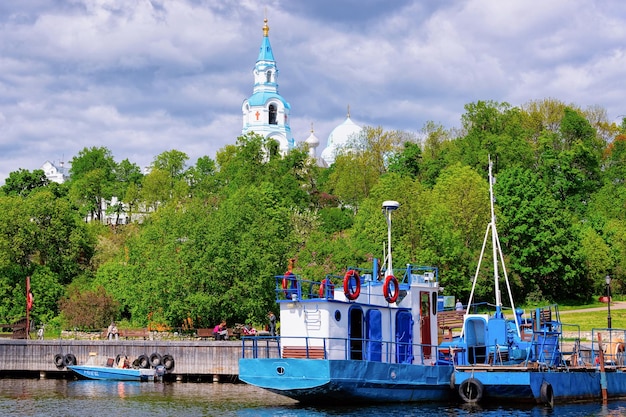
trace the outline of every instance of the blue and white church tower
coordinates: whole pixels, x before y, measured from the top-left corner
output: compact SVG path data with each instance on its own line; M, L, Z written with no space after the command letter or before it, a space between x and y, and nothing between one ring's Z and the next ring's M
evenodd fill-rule
M290 105L278 92L277 76L278 71L268 36L269 30L266 19L264 19L263 38L258 57L254 70L254 87L253 94L242 103L243 123L242 134L253 132L275 140L279 143L281 153L284 154L294 147L295 141L292 136L289 123Z

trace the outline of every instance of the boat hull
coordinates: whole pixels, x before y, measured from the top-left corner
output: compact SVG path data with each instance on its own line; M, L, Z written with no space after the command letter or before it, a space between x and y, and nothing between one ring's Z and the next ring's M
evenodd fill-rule
M119 368L100 366L78 365L74 365L67 368L82 378L98 380L134 381L149 381L154 380L155 374L155 369L135 369Z
M572 401L581 401L602 399L602 373L595 369L574 369L559 371L522 371L518 372L510 371L499 371L491 367L488 372L475 371L456 372L454 378L457 391L463 382L471 378L480 382L482 394L480 400L512 401L534 403L560 403ZM607 393L608 398L626 397L626 373L618 370L616 371L605 372ZM547 390L544 384L548 384L550 390Z
M450 382L453 371L453 366L442 366L399 364L393 364L369 361L351 360L291 359L250 359L244 358L239 361L240 374L239 378L246 383L307 403L322 400L326 403L383 402L447 401L453 397Z

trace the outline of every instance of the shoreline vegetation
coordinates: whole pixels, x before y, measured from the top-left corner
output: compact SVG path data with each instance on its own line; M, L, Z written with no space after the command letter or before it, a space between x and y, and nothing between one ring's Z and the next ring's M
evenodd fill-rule
M436 266L443 295L466 301L473 287L469 278L480 272L474 297L484 303L494 302L491 287L492 265L487 261L476 271L486 223L490 217L488 160L494 161L495 211L513 297L518 305L535 305L540 302L587 304L609 290L617 300L626 287L626 219L622 210L626 202L626 116L620 124L609 121L603 109L586 109L551 98L514 106L504 102L479 101L465 105L461 129L447 129L431 121L417 132L384 131L381 127L365 127L336 157L331 167L319 166L304 145L282 154L275 140L251 133L236 138L235 143L192 163L184 152L173 149L157 155L147 171L126 159L117 162L108 148L86 147L71 159L68 179L60 184L49 181L43 170L11 172L0 190L0 323L15 323L28 313L35 328L45 327L46 335L63 330L107 328L111 321L134 328L165 329L212 328L218 323L266 324L268 311L276 311L276 285L293 264L293 273L318 284L331 273L337 286L348 268L368 267L372 258L384 258L385 224L380 218L380 201L393 200L400 204L394 219L394 257L401 263ZM593 323L604 321L599 314Z

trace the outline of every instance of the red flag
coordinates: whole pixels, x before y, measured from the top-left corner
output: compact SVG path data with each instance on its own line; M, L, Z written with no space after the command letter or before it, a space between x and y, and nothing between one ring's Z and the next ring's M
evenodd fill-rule
M32 292L29 292L27 296L27 309L30 311L32 309L33 305L33 296Z
M33 295L30 288L30 276L26 276L26 290L27 294L26 298L27 310L29 311L32 309L33 305Z

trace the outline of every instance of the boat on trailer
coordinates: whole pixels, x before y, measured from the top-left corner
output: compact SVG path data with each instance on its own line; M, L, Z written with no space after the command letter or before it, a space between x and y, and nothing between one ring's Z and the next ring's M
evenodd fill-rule
M474 311L472 305L474 291L480 268L480 260L477 268L460 336L442 343L451 354L455 369L452 381L461 399L468 403L487 401L525 402L552 405L556 402L595 400L626 396L626 368L624 364L624 341L626 337L626 330L613 328L593 329L590 347L581 345L580 326L562 323L557 305L550 305L532 310L528 315L515 307L496 228L493 201L493 185L490 160L489 175L491 206L491 221L488 225L481 253L482 260L490 231L492 239L495 303L494 314ZM502 304L499 285L499 265L511 300L507 318ZM566 343L563 336L564 328L578 336L575 341Z
M242 337L242 357L239 361L239 379L249 384L307 403L319 402L344 404L370 402L446 401L451 399L453 392L450 385L453 367L450 361L438 363L437 309L438 305L438 268L408 265L400 269L393 268L391 245L391 213L401 205L394 201L384 201L383 206L388 228L387 254L382 264L374 258L371 269L349 268L345 275L329 276L317 281L310 281L293 273L291 266L286 274L275 277L277 300L280 307L280 337L264 336Z

